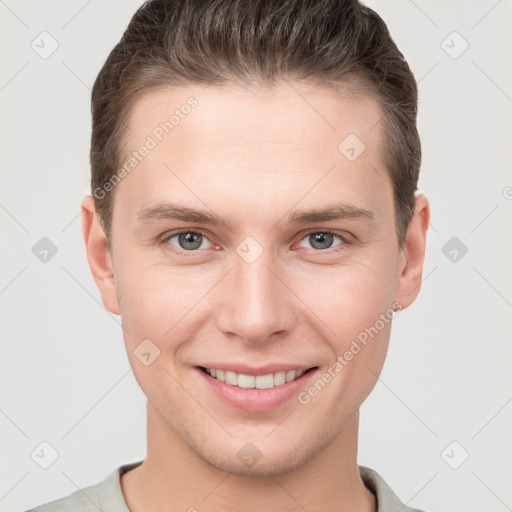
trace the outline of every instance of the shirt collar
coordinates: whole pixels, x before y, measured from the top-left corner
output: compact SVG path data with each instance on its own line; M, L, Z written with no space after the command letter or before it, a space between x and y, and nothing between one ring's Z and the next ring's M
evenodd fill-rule
M377 512L423 512L421 511L405 506L378 472L368 467L359 465L359 471L364 484L376 496L377 508ZM121 476L126 472L140 465L144 461L137 461L121 466L112 472L99 486L98 493L101 501L103 496L110 504L115 505L120 512L130 512L127 506L121 487Z

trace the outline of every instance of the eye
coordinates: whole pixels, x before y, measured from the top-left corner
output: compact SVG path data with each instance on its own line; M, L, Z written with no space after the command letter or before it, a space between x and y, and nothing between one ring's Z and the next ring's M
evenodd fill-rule
M183 251L190 252L206 248L203 243L208 239L205 233L198 231L186 230L174 233L167 234L162 238L162 242L173 246ZM177 246L171 242L171 241L176 238Z
M161 243L173 246L180 251L192 253L208 248L209 239L207 234L201 231L193 230L182 230L182 231L164 234L161 238ZM333 246L333 240L337 238L342 242L333 247L339 247L349 243L346 238L329 230L323 230L319 231L314 231L307 234L301 240L298 247L304 247L302 244L306 239L316 251L325 251Z
M321 251L332 247L333 241L336 238L340 239L343 243L338 245L338 247L345 244L348 241L343 237L333 232L328 230L321 231L316 231L308 233L302 240L306 240L310 243L313 248ZM299 246L303 247L302 245Z

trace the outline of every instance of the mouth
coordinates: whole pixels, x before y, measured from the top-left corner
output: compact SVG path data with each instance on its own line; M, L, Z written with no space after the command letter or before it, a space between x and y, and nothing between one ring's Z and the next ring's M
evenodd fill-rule
M283 370L263 375L251 375L218 369L199 366L198 368L204 373L213 379L231 386L247 389L267 389L278 388L295 381L306 374L314 371L318 368L317 366L306 369L287 370Z

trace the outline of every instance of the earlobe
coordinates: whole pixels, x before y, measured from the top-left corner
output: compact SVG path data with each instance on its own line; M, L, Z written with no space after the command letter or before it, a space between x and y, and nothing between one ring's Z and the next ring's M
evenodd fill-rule
M103 303L107 310L114 314L120 314L117 292L113 269L112 260L106 237L100 222L100 217L96 210L93 197L91 196L85 196L81 203L82 217L82 231L85 244L88 262L93 276L100 293Z
M398 269L398 278L396 296L395 300L400 303L403 309L409 306L417 297L421 288L423 268L426 246L426 237L430 220L430 210L428 198L420 192L416 197L414 214L410 222L405 240L400 255L400 261Z

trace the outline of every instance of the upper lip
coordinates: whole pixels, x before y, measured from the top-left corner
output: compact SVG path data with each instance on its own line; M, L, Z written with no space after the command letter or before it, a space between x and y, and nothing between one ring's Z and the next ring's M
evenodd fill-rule
M218 370L231 371L247 375L258 376L265 375L282 371L301 370L305 371L316 366L312 365L308 365L285 363L275 363L263 365L256 368L243 364L212 363L204 363L199 367L218 369Z

